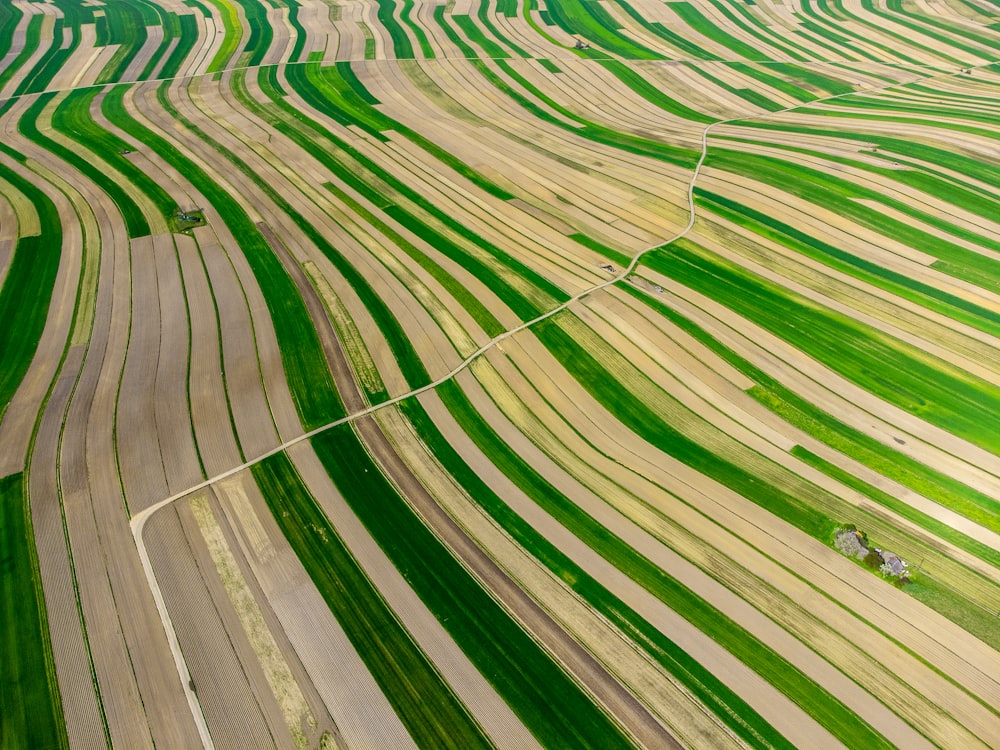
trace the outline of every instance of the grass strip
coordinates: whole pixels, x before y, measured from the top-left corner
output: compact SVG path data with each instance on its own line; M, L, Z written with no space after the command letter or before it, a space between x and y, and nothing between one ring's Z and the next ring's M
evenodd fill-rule
M57 209L49 197L32 182L0 163L0 177L25 196L33 205L38 216L41 234L19 238L0 292L0 420L4 414L27 371L36 351L44 329L61 256L62 228Z
M729 50L738 56L750 60L771 59L757 49L728 33L718 25L707 17L696 7L689 2L672 2L667 6L677 14L681 21L686 24L696 32Z
M668 248L654 251L643 259L648 266L713 299L784 340L872 394L939 427L995 453L1000 451L1000 436L991 428L991 419L1000 418L1000 390L946 362L818 304L809 301L727 261L684 238Z
M322 352L318 336L305 305L289 275L240 204L199 166L175 147L134 119L124 108L123 99L127 86L117 86L105 95L103 111L110 121L139 141L145 144L188 179L218 211L246 257L265 300L274 328L289 389L299 415L307 430L344 415L344 410Z
M466 491L517 543L562 580L594 609L620 630L687 689L752 748L792 748L790 744L751 707L707 669L564 554L506 504L459 455L437 428L416 399L407 399L400 406L422 441ZM561 492L546 481L493 432L452 380L439 387L437 393L465 432L498 468L541 507L558 512L573 513L573 505Z
M252 466L251 471L278 525L357 652L417 745L426 748L488 748L492 746L470 714L382 597L309 492L285 453L278 453Z
M394 0L378 0L377 20L389 33L393 47L393 58L397 60L406 59L415 59L415 55L409 37L404 29L395 18L396 4Z
M488 593L421 520L399 494L367 452L350 425L339 426L313 438L312 443L329 474L355 513L424 603L479 670L544 746L611 749L632 746L619 728Z
M622 284L620 288L662 315L756 384L747 391L750 396L789 423L807 434L890 479L1000 534L1000 511L995 500L896 451L847 425L799 396L734 352L691 321L664 303L630 285ZM974 549L960 544L961 539L955 538L952 542L974 555ZM881 494L870 496L877 501Z
M621 27L596 0L547 0L546 5L548 18L552 20L552 25L558 26L571 35L581 37L609 52L626 59L664 59L663 55L627 37L620 33ZM606 53L599 50L587 50L590 57L607 57Z
M19 473L0 478L0 622L0 718L0 746L7 748L45 749L69 747L54 666L47 620L23 474Z
M786 223L718 194L696 187L694 191L697 205L750 231L759 236L776 242L803 255L817 260L848 275L983 331L1000 337L1000 315L965 299L887 268L817 239Z
M772 649L627 544L545 482L484 423L454 386L441 391L442 398L450 402L466 434L512 478L524 482L523 489L560 523L605 559L707 635L784 693L848 746L889 747L888 743L853 712ZM574 378L599 401L607 402L611 392L625 400L634 399L624 388L608 389L612 376L550 319L533 329ZM655 422L662 439L665 424L636 400L631 409L634 419L620 409L611 408L633 431L639 425ZM667 440L652 440L653 444L671 450L675 446L691 454L708 454L706 450L667 427L670 434Z
M150 227L141 209L124 188L90 159L80 153L42 134L37 125L37 120L43 110L56 94L54 92L38 96L18 122L19 131L27 138L66 162L93 182L110 197L117 206L123 217L129 237L133 239L149 235ZM52 115L52 127L72 139L74 129L65 116L66 110L57 109Z

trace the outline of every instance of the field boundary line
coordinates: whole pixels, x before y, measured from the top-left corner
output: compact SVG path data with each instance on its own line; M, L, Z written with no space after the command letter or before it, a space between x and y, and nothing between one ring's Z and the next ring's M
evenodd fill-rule
M953 72L935 72L907 82L892 82L832 95L793 105L779 110L715 121L703 128L701 136L701 153L692 173L687 190L689 220L679 232L638 252L626 266L609 279L582 291L547 312L490 339L446 374L425 385L327 423L288 440L256 457L217 475L206 479L149 506L130 517L130 526L146 577L172 652L179 677L205 750L215 750L197 695L191 686L189 671L144 542L144 527L153 514L179 500L248 469L266 459L328 430L354 421L432 390L454 378L481 356L515 335L555 316L586 297L627 279L648 252L671 244L684 237L691 231L697 218L694 191L708 152L708 138L713 128L742 121L764 119L828 101L853 95L869 93L937 78L960 76L965 68L960 68ZM971 67L985 67L993 62ZM199 76L177 77L181 80Z

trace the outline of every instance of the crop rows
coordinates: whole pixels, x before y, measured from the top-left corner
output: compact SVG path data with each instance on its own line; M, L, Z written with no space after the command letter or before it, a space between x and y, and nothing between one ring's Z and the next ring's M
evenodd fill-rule
M1000 235L1000 20L990 3L585 0L327 3L320 0L109 0L102 4L28 1L0 6L0 500L4 747L556 747L998 747L1000 739Z

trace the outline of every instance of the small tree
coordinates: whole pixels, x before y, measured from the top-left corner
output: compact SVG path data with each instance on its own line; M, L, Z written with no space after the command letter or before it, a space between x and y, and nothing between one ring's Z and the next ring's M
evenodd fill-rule
M849 556L855 556L861 551L861 544L856 534L852 531L843 531L837 535L835 542L835 547L843 554Z
M883 563L879 568L880 574L885 578L889 578L895 576L892 566L887 563Z
M882 562L880 555L873 549L871 548L863 560L863 564L872 571L878 570Z

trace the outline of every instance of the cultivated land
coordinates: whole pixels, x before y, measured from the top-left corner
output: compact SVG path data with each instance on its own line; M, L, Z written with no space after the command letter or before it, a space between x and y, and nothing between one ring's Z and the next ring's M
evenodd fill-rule
M209 0L21 0L0 4L0 637L2 748L283 748L1000 748L1000 11L988 0L786 3L769 0L456 0Z

